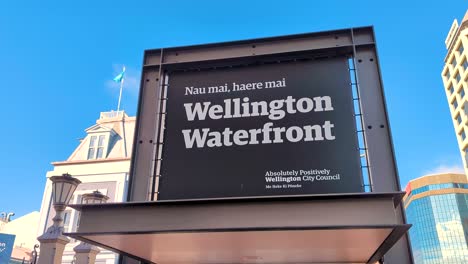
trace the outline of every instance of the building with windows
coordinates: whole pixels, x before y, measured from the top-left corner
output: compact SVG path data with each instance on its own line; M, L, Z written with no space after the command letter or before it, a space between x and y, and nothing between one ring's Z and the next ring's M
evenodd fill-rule
M468 263L468 182L464 174L448 173L424 176L411 181L406 188L406 194L403 200L407 218L407 222L414 225L409 231L415 264L464 264Z
M81 204L81 196L86 193L90 193L97 190L109 197L108 202L121 202L125 200L133 141L135 122L135 117L130 117L123 111L102 112L96 124L86 129L86 136L80 142L78 146L67 160L52 163L54 169L47 172L46 177L68 173L82 182L75 191L70 204ZM52 206L52 182L47 180L41 206L38 236L44 233L47 228L52 225L55 212ZM77 211L67 208L64 217L64 232L71 232L76 230L80 217ZM102 248L96 259L96 263L103 264L116 264L117 255ZM81 242L73 239L66 247L63 256L63 263L72 263L74 255L73 248Z
M456 18L453 22L445 42L447 53L444 66L442 73L442 77L456 134L459 147L465 170L466 175L468 171L468 142L467 138L468 130L468 109L466 93L468 86L468 14L468 10L459 26Z

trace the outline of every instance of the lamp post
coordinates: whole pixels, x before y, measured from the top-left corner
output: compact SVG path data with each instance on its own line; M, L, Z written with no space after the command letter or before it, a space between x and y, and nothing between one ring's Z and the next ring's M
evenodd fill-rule
M74 247L75 255L75 264L94 264L95 262L96 256L100 251L98 248L85 242L81 242L80 244ZM96 191L82 195L83 204L101 204L106 202L109 198L109 197L96 190Z
M72 177L70 174L66 173L59 176L54 176L50 177L52 184L52 190L53 206L56 212L55 216L53 219L53 225L48 228L45 233L38 237L38 241L40 242L40 252L38 264L58 264L62 263L62 256L66 244L70 242L69 238L63 235L63 218L64 212L74 192L81 181Z
M83 204L99 204L106 203L109 198L109 197L96 190L95 192L83 194L82 197Z

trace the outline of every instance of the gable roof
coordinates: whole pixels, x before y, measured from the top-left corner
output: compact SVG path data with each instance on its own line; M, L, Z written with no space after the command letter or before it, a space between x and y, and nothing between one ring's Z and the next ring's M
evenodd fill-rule
M96 124L92 126L86 129L85 128L85 132L89 134L90 133L108 132L112 132L114 130L111 128L100 124Z
M88 152L91 136L99 133L106 134L109 136L107 153L103 159L130 158L132 147L136 117L129 117L124 111L112 112L102 112L99 119L97 120L95 124L85 129L86 136L80 143L70 156L65 162L70 162L83 161L87 160ZM100 162L101 159L95 160Z

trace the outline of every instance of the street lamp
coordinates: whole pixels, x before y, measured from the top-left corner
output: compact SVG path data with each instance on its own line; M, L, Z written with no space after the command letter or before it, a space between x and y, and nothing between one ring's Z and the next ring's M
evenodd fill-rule
M53 187L53 204L56 214L53 219L55 227L63 231L63 213L65 210L72 197L74 192L81 181L72 177L70 174L66 173L59 176L54 176L50 177Z
M109 197L96 190L95 192L83 194L82 197L83 204L101 204L106 202L109 198Z
M81 181L72 177L70 174L66 173L59 176L54 176L50 177L52 184L52 189L53 205L56 213L53 219L53 225L49 227L45 233L38 237L39 242L41 243L39 260L39 264L61 264L63 251L66 245L71 240L63 235L63 215L66 208L72 197L74 192Z
M100 251L98 248L85 242L81 242L80 244L74 247L75 255L75 264L84 264L95 263L96 256ZM82 195L82 204L103 204L110 198L97 190L96 191Z

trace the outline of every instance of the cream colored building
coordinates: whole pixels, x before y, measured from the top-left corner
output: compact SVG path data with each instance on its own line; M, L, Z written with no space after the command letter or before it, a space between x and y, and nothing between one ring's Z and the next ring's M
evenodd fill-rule
M52 163L55 169L47 172L46 177L68 173L82 182L75 192L70 203L81 203L81 195L98 190L111 198L107 202L120 202L125 201L130 165L135 124L136 119L126 115L124 111L102 112L96 124L85 130L87 136L81 140L78 146L67 160ZM42 234L51 224L55 213L52 207L51 192L52 186L51 181L47 180L42 201L38 235ZM70 232L75 231L79 222L79 213L68 207L65 212L64 223L64 232ZM102 249L96 260L96 264L116 264L117 255L109 251ZM79 241L73 240L65 248L62 263L72 263L74 255L73 247L79 244Z
M18 260L22 260L23 258L26 260L30 260L31 252L33 251L34 245L39 244L36 238L36 233L38 228L39 214L38 210L17 218L10 221L6 221L6 219L0 219L0 233L15 235L14 245L11 257Z
M465 170L466 175L468 172L468 141L467 137L468 133L468 108L466 92L468 91L468 38L468 10L459 26L457 19L453 22L445 42L447 53L444 66L442 73L442 77L449 105L453 123L456 131L457 139Z

